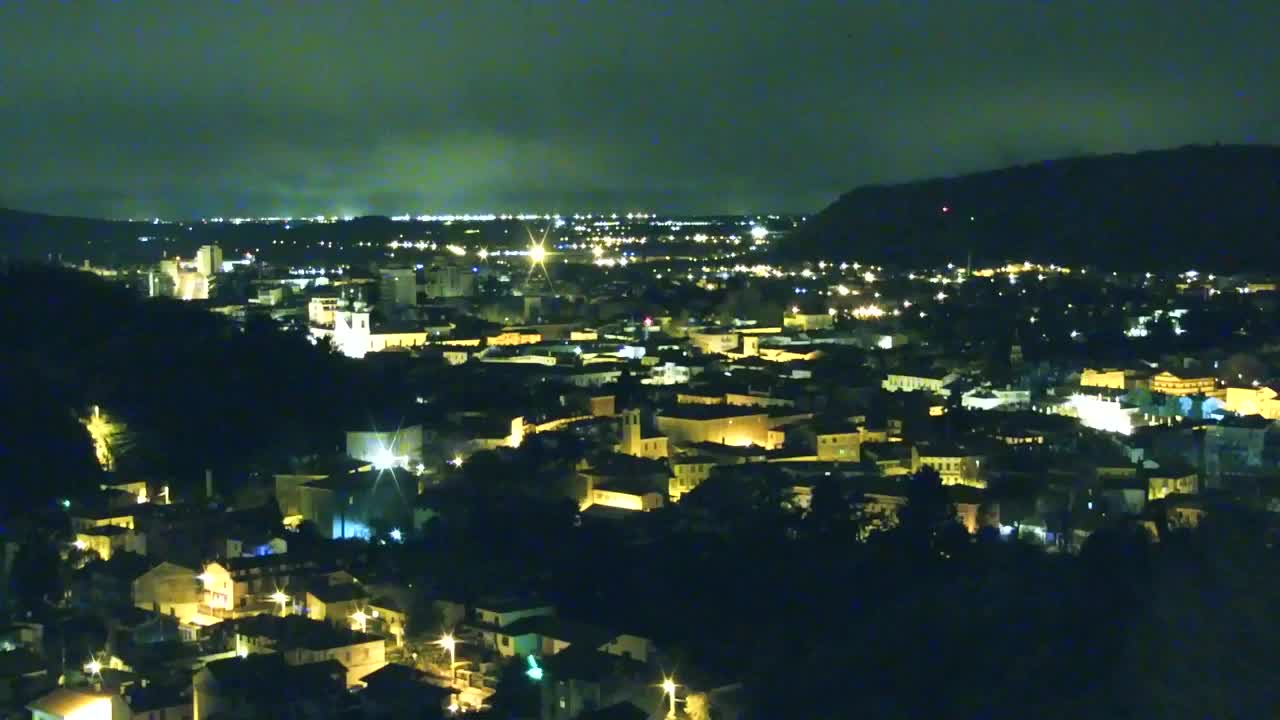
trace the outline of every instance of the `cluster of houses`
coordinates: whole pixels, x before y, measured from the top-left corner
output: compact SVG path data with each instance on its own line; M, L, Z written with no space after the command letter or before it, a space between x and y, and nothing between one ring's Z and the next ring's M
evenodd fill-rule
M927 468L936 472L964 528L1041 544L1051 552L1074 552L1095 529L1117 521L1141 521L1158 537L1169 528L1194 526L1221 504L1249 502L1280 511L1280 490L1272 470L1280 453L1280 387L1262 378L1227 378L1206 359L1175 358L1133 368L1031 367L1011 352L1012 379L992 383L975 365L932 355L906 334L837 328L829 313L786 312L781 325L696 323L655 316L603 325L523 323L469 336L451 322L377 328L364 301L338 294L312 297L307 307L312 335L363 361L432 367L438 386L477 388L462 399L427 389L393 420L350 429L340 456L299 458L250 501L219 502L213 476L200 497L169 497L168 489L130 478L65 504L73 536L63 551L73 582L58 603L68 617L92 617L95 623L59 625L57 648L42 623L19 621L0 629L0 707L20 703L32 717L172 720L268 717L429 717L485 711L512 665L539 686L541 720L692 717L710 705L720 719L740 716L742 684L711 669L687 667L672 681L663 650L641 632L583 622L533 594L498 593L464 600L380 574L367 552L374 544L401 541L457 511L453 498L471 478L464 470L483 453L517 457L532 444L575 448L556 491L575 503L579 519L654 533L651 517L709 518L752 477L776 483L794 512L804 513L818 483L837 482L875 521L868 531L891 526L907 500L907 478ZM407 309L416 307L411 274L383 273L382 294ZM847 369L828 362L851 348L876 361L875 370L836 380ZM515 398L479 391L497 385L529 389ZM445 288L465 281L442 271L430 280Z

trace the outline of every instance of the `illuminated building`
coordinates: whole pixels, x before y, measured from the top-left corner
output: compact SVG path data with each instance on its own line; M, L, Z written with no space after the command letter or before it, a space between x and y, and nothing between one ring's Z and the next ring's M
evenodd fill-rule
M1086 368L1082 371L1079 385L1083 387L1099 388L1119 390L1126 390L1127 372L1121 369L1098 369Z
M816 446L816 456L819 461L840 462L858 462L861 458L862 433L855 427L829 427L816 429L814 435L814 442Z
M1126 435L1130 435L1137 428L1146 424L1139 407L1123 403L1120 399L1095 395L1075 394L1068 399L1068 406L1084 426L1092 429Z
M1224 407L1227 411L1242 415L1259 415L1268 420L1280 420L1280 388L1266 385L1260 385L1256 387L1228 387L1225 394Z
M882 388L890 392L904 392L927 391L941 394L946 386L957 379L957 375L940 371L926 371L914 373L889 373L882 383Z
M330 660L338 661L345 670L345 681L347 686L355 685L363 676L386 665L384 638L295 615L285 617L263 614L239 619L235 627L237 647L245 648L250 656L262 653L280 654L289 666L299 666Z
M27 704L27 709L31 711L33 720L128 720L132 715L122 695L112 692L102 692L60 687Z
M539 343L543 341L543 337L540 333L532 332L523 332L519 330L512 329L508 329L497 335L486 337L485 341L488 346L513 346L533 344Z
M1153 376L1150 380L1150 391L1171 395L1185 395L1206 394L1214 391L1217 387L1216 380L1212 377L1181 377L1165 370Z
M918 450L918 467L930 466L937 471L944 485L960 485L978 488L985 488L987 484L983 471L983 456L956 449L926 448Z
M625 411L621 414L621 421L620 442L618 450L622 454L640 458L657 459L665 459L669 456L668 438L659 434L645 436L643 430L640 411L633 409Z
M688 339L691 345L706 354L724 354L736 351L740 345L740 334L733 330L704 330L689 332Z
M375 521L385 521L389 526L404 527L410 526L411 512L409 505L417 491L417 480L406 470L398 466L383 470L376 469L351 475L339 475L298 485L299 509L302 520L313 522L320 536L331 539L354 538L370 539Z
M197 272L207 277L211 277L216 274L222 272L223 258L223 252L220 246L214 244L201 246L197 251L195 263Z
M362 358L369 353L392 349L425 347L428 343L448 336L454 328L450 325L424 328L417 326L403 326L395 324L384 324L375 329L372 325L371 314L367 306L356 303L347 306L340 305L334 310L332 327L312 326L310 332L314 340L329 338L337 351L351 358Z
M712 470L718 464L713 458L695 455L671 460L672 475L668 485L668 495L673 502L678 502L683 495L691 491L710 477Z
M349 457L372 464L379 469L387 469L393 466L407 467L420 461L423 456L423 425L414 424L391 431L347 431L346 436L346 452Z
M961 396L961 406L967 409L982 410L1011 409L1024 408L1030 405L1030 391L1010 388L993 388L981 387L969 390Z
M306 616L312 620L342 622L367 606L370 597L362 585L352 583L331 585L326 583L318 583L304 594Z
M129 552L144 556L147 554L146 535L125 527L106 525L83 530L76 533L75 546L80 549L94 551L102 560L108 560L117 552Z
M632 511L648 511L662 507L667 496L670 473L664 462L621 454L607 454L582 463L578 471L584 483L584 495L580 502L580 509L586 509L594 505Z
M308 302L308 321L310 326L317 327L333 327L335 318L335 311L337 310L339 301L337 297L322 297L312 297Z
M834 316L829 313L813 313L789 312L783 316L783 325L785 329L805 332L831 329L834 325Z
M203 591L197 571L192 568L166 561L148 570L134 580L132 584L132 592L135 606L177 618L178 622L187 623L196 622L200 604L203 598Z
M1200 486L1198 474L1190 468L1174 468L1153 469L1148 477L1148 500L1157 500L1165 498L1171 495L1195 494L1199 492Z
M684 405L662 410L657 415L658 431L669 438L670 442L679 445L691 445L699 443L715 443L740 446L755 445L768 449L781 445L783 432L773 431L768 413L753 410L720 406Z
M247 592L247 588L238 588L236 583L227 567L217 562L206 565L196 577L200 584L200 604L215 611L230 611L241 605Z

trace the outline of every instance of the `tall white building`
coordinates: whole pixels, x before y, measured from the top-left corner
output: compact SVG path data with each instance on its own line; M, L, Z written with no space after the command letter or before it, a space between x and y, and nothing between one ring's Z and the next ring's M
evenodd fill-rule
M204 245L198 249L196 257L196 268L199 273L207 277L213 276L215 274L221 272L223 260L223 252L219 245Z

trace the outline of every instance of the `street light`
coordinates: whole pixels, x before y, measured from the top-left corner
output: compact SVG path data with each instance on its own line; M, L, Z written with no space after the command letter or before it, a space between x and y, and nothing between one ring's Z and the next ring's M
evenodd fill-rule
M272 602L280 606L281 617L286 616L286 607L290 600L290 597L278 589L268 597Z
M92 658L84 667L84 671L91 676L100 676L102 669L102 663L96 658Z
M458 642L452 633L446 633L434 644L448 651L450 655L450 677L451 683L456 682L456 647Z
M676 718L676 690L678 686L672 677L664 677L663 681L660 686L665 694L669 697L669 708L667 718Z
M351 615L351 619L354 620L357 625L357 629L361 632L367 631L367 623L369 616L362 610L357 610Z

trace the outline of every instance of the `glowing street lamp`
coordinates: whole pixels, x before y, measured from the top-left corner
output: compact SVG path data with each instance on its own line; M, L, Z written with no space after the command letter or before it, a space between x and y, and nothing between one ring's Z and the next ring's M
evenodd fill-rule
M531 263L536 266L544 264L547 256L545 246L541 243L531 244L528 249L528 257Z
M367 632L367 623L370 616L362 610L357 610L351 615L351 619L355 622L357 630L361 632Z
M102 663L96 658L92 658L83 668L86 673L91 676L100 676L103 668Z
M291 598L280 590L277 590L267 598L280 607L280 612L282 617L286 615L286 608Z
M666 718L676 718L676 690L678 686L672 677L664 677L663 681L660 686L663 691L669 698L669 709Z
M435 644L449 652L450 658L450 679L451 683L456 682L456 647L458 642L452 633L445 633Z

